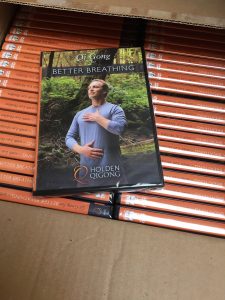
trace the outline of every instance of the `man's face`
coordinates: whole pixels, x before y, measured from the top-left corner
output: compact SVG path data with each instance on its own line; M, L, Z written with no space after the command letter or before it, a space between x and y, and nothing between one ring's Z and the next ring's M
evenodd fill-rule
M103 83L98 81L94 81L92 82L91 82L88 88L88 97L91 99L100 99L105 98L105 92L103 90Z

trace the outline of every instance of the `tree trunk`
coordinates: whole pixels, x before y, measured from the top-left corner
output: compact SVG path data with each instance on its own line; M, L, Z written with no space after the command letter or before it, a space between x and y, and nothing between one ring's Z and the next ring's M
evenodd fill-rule
M51 74L52 68L54 57L54 51L51 51L49 58L49 61L47 69L47 73L46 77L50 79L51 78Z

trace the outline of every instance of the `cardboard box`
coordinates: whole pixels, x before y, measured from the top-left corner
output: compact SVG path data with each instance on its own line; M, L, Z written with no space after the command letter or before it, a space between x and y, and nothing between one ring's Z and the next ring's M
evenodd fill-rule
M182 299L207 300L224 298L225 292L224 280L225 276L225 243L223 239L135 224L101 219L89 216L83 216L19 204L0 201L0 300L63 300L107 300ZM75 1L7 1L13 3L45 6L82 11L91 11L96 13L113 14L151 18L224 27L225 23L224 0L205 1L199 0L182 1L174 0L167 1L143 0L137 6L137 1L97 1L90 0L86 3ZM15 6L0 2L0 31L3 38L10 22Z

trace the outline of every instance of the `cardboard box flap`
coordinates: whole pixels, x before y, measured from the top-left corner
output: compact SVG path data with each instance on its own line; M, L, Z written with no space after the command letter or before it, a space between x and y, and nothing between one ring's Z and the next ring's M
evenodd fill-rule
M156 19L166 21L179 22L200 25L212 26L225 28L225 7L224 0L216 0L212 1L208 0L202 1L204 0L165 0L161 1L155 0L143 0L138 2L134 0L109 0L106 2L103 0L91 0L85 1L67 0L63 1L59 0L35 0L17 1L0 1L2 2L10 2L16 4L21 4L33 6L39 6L50 7L60 9L76 10L76 11L125 16L138 17L150 19Z
M72 300L76 299L93 300L110 300L173 299L223 299L225 291L224 281L225 259L224 261L225 244L223 239L203 236L129 223L112 221L62 212L1 201L0 206L0 234L1 238L0 283L0 299L47 300Z

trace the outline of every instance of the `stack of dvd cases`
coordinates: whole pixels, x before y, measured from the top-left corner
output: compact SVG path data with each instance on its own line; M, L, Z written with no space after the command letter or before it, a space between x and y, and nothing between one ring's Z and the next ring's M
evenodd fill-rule
M39 8L22 7L17 13L0 52L0 141L0 200L5 200L84 214L88 214L163 227L225 237L225 169L224 165L225 157L225 102L225 73L224 30L161 22L149 21L146 26L144 48L145 46L149 80L151 87L162 163L164 170L165 187L161 189L143 190L133 193L124 192L116 195L116 205L110 192L84 193L74 196L60 198L34 197L31 192L33 179L35 152L36 122L39 80L40 51L101 48L141 45L143 28L145 22L121 18Z
M0 137L1 141L0 148L0 180L1 186L0 199L3 200L51 208L84 214L94 215L107 218L112 218L113 207L112 205L113 197L111 192L82 193L65 198L33 197L32 192L35 152L37 117L37 109L39 82L40 52L45 50L78 49L117 47L119 46L123 18L108 18L96 15L90 15L45 9L34 10L24 7L18 11L0 52L0 122L1 130Z
M177 24L149 21L146 30L145 45L149 79L151 85L162 164L164 169L164 176L165 184L164 188L157 190L144 190L139 193L125 193L118 195L117 202L122 206L118 206L117 215L119 219L129 221L220 236L224 236L225 232L225 149L225 58L224 43L225 31L208 28Z

